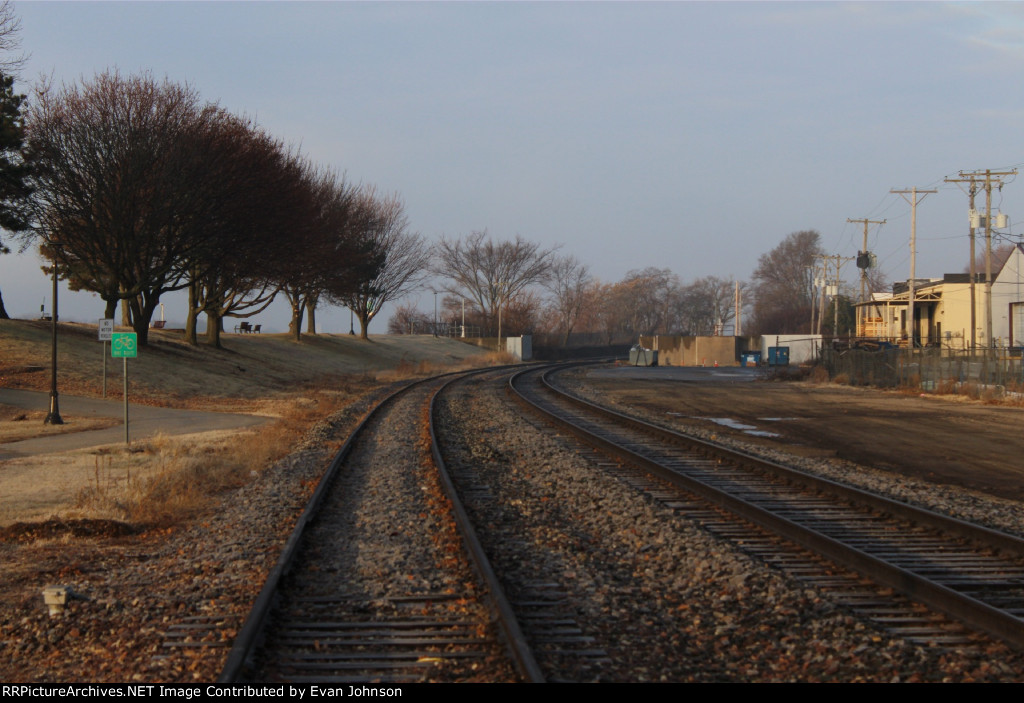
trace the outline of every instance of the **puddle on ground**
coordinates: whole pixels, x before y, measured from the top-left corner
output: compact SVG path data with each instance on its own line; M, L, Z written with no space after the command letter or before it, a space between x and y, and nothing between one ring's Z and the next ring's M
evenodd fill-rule
M791 421L795 421L800 418L794 417L762 417L757 420L771 422Z
M695 419L700 419L708 421L740 431L752 436L771 438L782 436L776 433L758 430L756 426L745 424L730 418L699 417Z

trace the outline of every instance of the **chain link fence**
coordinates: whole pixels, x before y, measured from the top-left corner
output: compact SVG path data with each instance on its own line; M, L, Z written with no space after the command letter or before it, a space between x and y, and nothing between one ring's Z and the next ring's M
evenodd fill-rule
M1001 393L1008 389L1017 390L1024 389L1024 371L1019 350L998 349L963 352L941 349L891 349L872 351L854 349L838 350L827 347L822 350L822 363L832 380L858 385L917 388L926 391L953 393L975 393L982 388Z

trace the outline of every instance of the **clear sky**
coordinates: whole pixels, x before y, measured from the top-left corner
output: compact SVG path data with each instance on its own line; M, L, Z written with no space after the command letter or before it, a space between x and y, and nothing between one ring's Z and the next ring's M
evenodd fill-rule
M499 239L519 235L574 253L604 281L620 280L631 268L668 267L687 281L707 274L749 279L759 257L792 231L817 228L829 253L855 256L863 229L846 218L888 219L871 233L870 245L891 280L909 276L910 205L889 189L936 188L918 207L918 277L963 271L968 259L966 194L942 179L966 170L1024 167L1021 127L1024 122L1024 5L1018 3L834 2L483 3L211 2L96 3L16 2L25 50L31 54L22 89L27 92L40 73L68 83L114 67L125 73L144 71L194 86L203 98L249 116L314 159L404 198L412 227L430 238L455 237L486 228ZM32 252L0 257L0 289L13 316L34 316L49 289ZM1009 182L993 200L1010 218L1015 242L1024 228L1024 179ZM100 300L79 293L61 298L62 318L93 321L102 311ZM318 315L329 331L348 331L347 311ZM263 315L264 328L285 328L284 310ZM167 319L181 321L185 313L168 300ZM431 293L419 296L424 311L433 306ZM370 332L385 332L387 311ZM857 270L849 262L843 271L852 282Z

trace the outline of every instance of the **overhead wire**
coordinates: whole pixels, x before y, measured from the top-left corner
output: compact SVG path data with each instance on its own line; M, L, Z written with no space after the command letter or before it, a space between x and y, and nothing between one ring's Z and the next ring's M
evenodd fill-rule
M899 245L890 252L879 257L879 267L887 271L897 269L905 264L910 258L909 250L897 261L892 260L903 247ZM885 216L901 198L890 198L893 194L890 189L870 211L869 218ZM961 190L960 184L947 182L946 179L959 175L961 171L956 172L933 181L920 190L934 189L946 191L954 186ZM941 241L969 238L966 233L944 236L918 237L921 241ZM997 207L1001 210L1004 198L1002 186L1016 181L1016 175L1012 175L1001 181L998 190ZM873 250L877 248L880 236L881 224L875 226L869 249ZM887 224L905 219L909 213L902 212L897 215L884 218ZM1015 234L1011 231L997 235L1008 242L1010 237L1018 237L1024 240L1024 235ZM1010 171L1024 169L1024 161L1008 167L995 170ZM846 234L848 228L844 227L839 240ZM852 232L849 236L852 244L853 236Z

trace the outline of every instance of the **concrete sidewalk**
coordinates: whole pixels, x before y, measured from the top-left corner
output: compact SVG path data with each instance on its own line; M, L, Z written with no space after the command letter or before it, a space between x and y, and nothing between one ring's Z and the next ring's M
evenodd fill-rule
M251 415L205 412L154 407L129 403L129 431L132 442L160 433L172 435L248 427L266 422L268 418ZM0 460L33 455L60 452L108 444L123 443L125 436L123 422L105 429L55 434L0 445ZM84 417L123 417L123 402L119 400L107 400L58 395L60 415ZM50 397L48 392L6 389L0 388L0 403L25 409L48 412Z

